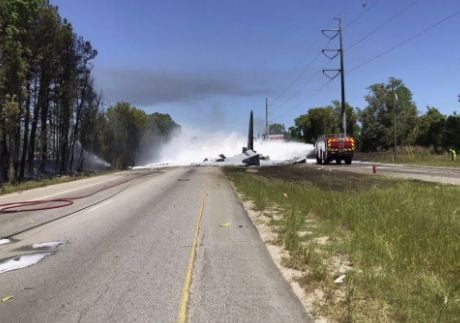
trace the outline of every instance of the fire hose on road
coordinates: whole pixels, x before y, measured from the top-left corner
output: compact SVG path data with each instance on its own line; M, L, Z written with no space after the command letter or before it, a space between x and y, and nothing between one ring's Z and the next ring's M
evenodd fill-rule
M0 213L8 213L27 212L48 210L53 209L66 207L74 204L74 201L77 200L87 198L103 191L108 190L113 188L133 181L138 180L144 177L152 174L152 172L131 178L118 183L107 186L101 188L93 192L79 196L73 197L65 197L52 199L25 201L14 202L10 203L0 204Z

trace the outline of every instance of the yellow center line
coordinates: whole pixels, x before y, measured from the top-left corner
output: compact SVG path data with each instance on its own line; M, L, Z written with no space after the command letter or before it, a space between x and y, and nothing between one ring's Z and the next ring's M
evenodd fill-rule
M178 323L183 323L187 322L188 314L188 307L191 283L195 260L199 243L199 236L201 224L202 219L204 210L206 197L207 193L207 179L205 179L205 186L204 191L202 195L200 207L196 222L193 240L192 246L186 273L184 284L181 297L179 310L177 320Z

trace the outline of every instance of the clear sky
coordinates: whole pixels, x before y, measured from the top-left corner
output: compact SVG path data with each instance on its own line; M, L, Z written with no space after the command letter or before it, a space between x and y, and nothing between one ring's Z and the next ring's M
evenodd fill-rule
M341 15L344 25L344 36L347 102L355 107L364 108L368 85L385 81L392 76L403 80L412 92L419 111L424 112L427 105L436 106L446 115L460 110L460 43L457 38L460 27L460 0L235 0L231 1L201 0L164 1L148 0L50 0L60 8L61 15L72 23L76 32L92 43L100 53L94 62L94 77L107 105L123 100L147 111L169 113L180 124L209 130L246 131L250 108L254 110L257 125L262 126L265 115L265 96L269 101L269 121L292 125L294 118L313 107L322 106L340 98L340 84L338 78L326 85L328 79L320 73L329 60L320 54L322 48L338 48L337 39L326 45L327 40L321 33L321 29L335 28L338 23L332 19ZM338 68L337 59L328 64L326 68ZM382 54L384 55L364 65L360 65ZM442 24L429 28L448 17ZM403 43L399 48L387 51ZM418 35L414 40L404 42Z

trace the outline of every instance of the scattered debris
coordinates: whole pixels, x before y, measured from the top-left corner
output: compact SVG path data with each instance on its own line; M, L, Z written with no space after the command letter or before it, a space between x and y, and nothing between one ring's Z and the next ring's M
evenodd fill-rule
M51 254L51 252L46 252L42 253L32 254L27 255L23 255L18 257L10 258L0 263L0 273L4 273L10 271L25 268L38 263Z
M342 275L340 276L334 280L334 283L338 284L342 284L344 281L346 277L346 275Z
M25 268L38 263L48 256L54 254L57 248L65 242L55 241L53 242L36 243L31 245L21 247L15 250L20 251L27 254L18 255L5 259L0 260L0 274L14 270Z
M286 199L288 197L287 193L283 193L283 195Z
M9 239L0 239L0 245L2 245L10 243L12 241Z
M65 243L61 241L56 241L54 242L49 242L32 244L32 249L55 249L61 245Z
M4 303L14 298L14 297L10 295L11 296L7 296L1 299L0 300L1 303Z

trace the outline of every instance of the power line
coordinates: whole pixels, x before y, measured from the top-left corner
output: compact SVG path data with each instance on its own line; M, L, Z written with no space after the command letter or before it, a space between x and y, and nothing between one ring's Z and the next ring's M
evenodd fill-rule
M321 55L320 53L314 57L308 64L282 92L272 101L272 105L284 95L285 95L290 88L299 81L304 74L309 70L311 66ZM292 95L284 102L285 104L290 101L301 93L305 88L309 84L318 76L322 73L323 70L331 61L328 61L322 69L313 74L311 78L306 82ZM373 8L375 7L379 0L375 0L370 6L366 6L366 9L353 19L346 27L347 28L351 27ZM329 80L309 97L310 98L315 96L321 92L332 80ZM283 116L298 107L300 105L297 105L292 108L282 115L276 115L276 117ZM327 41L323 46L324 49L327 45L331 42L333 38Z
M318 76L322 74L322 71L333 61L329 60L328 62L324 64L322 68L316 71L312 76L312 77L307 80L302 86L297 89L297 91L286 100L282 103L285 104L286 104L293 100L294 98L299 96L305 88L315 80ZM277 104L277 106L280 106L282 104Z
M272 102L272 105L280 105L275 103L288 92L288 90L292 88L302 77L310 68L313 64L321 55L319 52L298 75L294 79L294 80L290 82L288 86L281 91L280 94L275 97ZM305 87L313 81L322 71L322 69L313 74L311 78L306 82L292 95L288 99L284 101L284 105L290 101L301 93ZM375 0L372 5L366 7L366 9L352 20L347 26L347 28L351 26L358 21L369 11L377 4L379 0ZM333 39L328 39L323 46L323 48L327 46ZM323 66L323 70L328 64L329 66L330 61ZM342 12L344 8L340 11Z
M314 92L307 97L310 99L316 96L317 95L329 85L332 81L333 80L329 80ZM284 117L284 116L298 108L301 105L299 104L295 104L290 108L282 113L283 114L278 114L274 116L273 115L273 120L276 117ZM318 74L318 75L321 74L321 70ZM302 101L304 101L303 99Z
M321 74L322 74L322 70L326 68L332 61L330 60L324 64L322 68L318 70L313 74L312 74L311 78L310 78L299 87L296 92L285 100L284 100L283 104L286 104L296 97L301 94L301 92ZM322 54L320 53L319 52L318 57ZM277 104L275 105L279 106L282 104ZM275 104L271 103L272 106Z
M285 100L284 100L283 104L285 104L291 101L301 93L307 86L308 85L313 82L332 61L330 60L324 64L322 68L318 70L305 82L290 96ZM321 56L321 52L316 56ZM282 104L277 104L275 105L280 106ZM271 105L274 105L272 102Z
M415 39L419 37L425 33L431 30L452 18L459 14L460 14L460 10L458 10L453 13L442 19L434 24L431 25L422 30L416 34L412 36L392 47L384 51L370 59L360 64L349 70L349 74L350 73L372 62L385 55L398 48Z
M351 49L374 34L379 30L385 26L396 18L403 14L405 12L419 2L419 0L415 0L403 9L392 16L384 22L368 33L362 37L357 41L348 47L346 50L347 51Z
M360 64L349 70L349 73L358 69L374 61L392 51L419 37L425 33L435 28L445 22L460 14L460 10L458 10L449 15L437 22L425 28L416 34L410 37L390 48L370 59ZM419 0L416 0L406 7L400 12L391 17L385 22L380 26L376 27L379 29L401 14L406 11L415 4ZM333 80L329 80L308 97L310 99L316 96L330 84ZM278 118L284 116L298 108L301 104L297 104L283 113L273 116ZM364 37L367 38L372 34L376 32L373 31ZM354 47L358 42L348 48ZM317 77L321 72L320 70L316 75ZM313 78L308 81L311 81L315 78ZM359 40L360 43L363 40Z
M273 99L272 104L281 98L294 84L298 82L305 73L310 69L313 64L321 55L321 53L320 53L314 57L302 70L294 79L292 82L290 82L288 86L278 95ZM328 40L323 47L327 45L330 41L331 40ZM318 43L320 42L316 42L316 44Z
M379 26L348 48L349 49L355 46L360 42L369 37L378 30L415 5L419 0L416 0L408 6L404 8L399 12L391 17L389 19ZM287 103L295 97L299 95L305 87L313 81L322 71L319 71L313 75L302 87L298 89L299 90L284 103ZM347 27L348 29L351 26L364 16L365 12L366 13L376 5L378 1L375 1L371 6L367 7L368 9L359 15L348 24ZM321 92L332 80L330 80L322 86L311 96L308 98L315 96ZM286 113L290 112L299 106L299 104L295 104L293 108L289 109ZM333 61L331 59L324 65L323 70ZM329 39L330 42L333 39ZM282 116L281 114L276 116Z
M320 52L319 54L315 56L289 84L289 85L280 92L272 101L272 105L282 97L294 84L298 82L301 78L310 68L313 64L321 56ZM360 20L363 16L379 2L379 0L375 0L372 5L366 7L366 9L362 12L349 23L346 28L350 27L355 23ZM322 46L323 48L327 46L333 39L328 39ZM300 65L301 59L296 65L295 69ZM319 42L318 40L312 47L316 47ZM345 4L341 11L342 13L345 6Z
M366 9L364 10L348 24L349 25L344 26L343 30L350 28L353 25L358 21L366 14L370 11L370 9L374 8L379 1L380 0L375 0L372 5L368 6L369 5L366 5Z
M322 70L321 70L316 71L312 76L312 77L307 80L302 86L297 89L297 91L286 100L282 103L285 104L286 104L293 100L296 97L304 90L306 86L313 82L322 72ZM280 106L280 104L277 104L277 106Z

